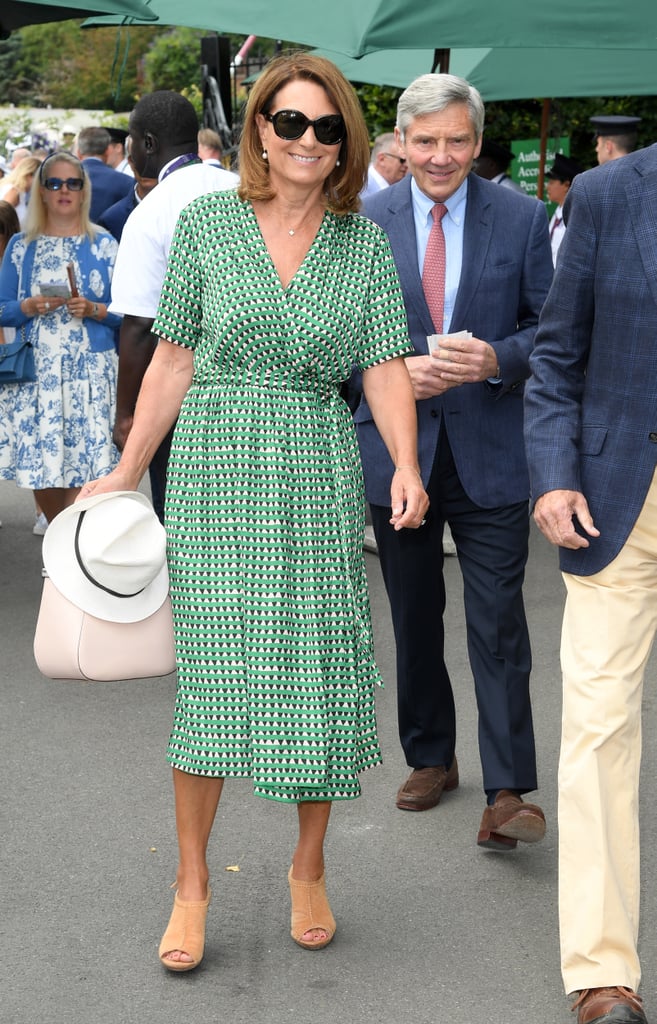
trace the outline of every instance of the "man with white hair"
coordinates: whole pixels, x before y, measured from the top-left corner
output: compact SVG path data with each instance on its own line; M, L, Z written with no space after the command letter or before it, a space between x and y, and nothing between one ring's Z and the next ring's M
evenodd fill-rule
M542 839L546 825L541 807L522 801L522 795L537 788L536 765L529 687L531 655L522 591L529 536L529 481L524 451L522 395L540 311L551 283L552 265L544 204L476 176L471 169L483 142L484 107L479 93L464 80L448 74L428 74L416 79L399 98L395 136L410 170L402 180L364 201L364 213L387 232L401 281L415 354L406 360L417 400L418 446L422 480L431 502L425 525L417 531L394 531L386 492L393 467L364 398L355 414L367 494L396 636L399 732L411 774L397 793L397 808L421 812L437 806L444 792L458 787L455 703L444 655L443 525L449 522L462 570L469 654L479 714L479 748L487 803L477 837L479 846L504 851ZM431 355L434 335L441 337Z
M406 159L399 147L393 132L380 134L375 140L372 149L367 181L360 198L364 199L395 183L403 178L407 170Z

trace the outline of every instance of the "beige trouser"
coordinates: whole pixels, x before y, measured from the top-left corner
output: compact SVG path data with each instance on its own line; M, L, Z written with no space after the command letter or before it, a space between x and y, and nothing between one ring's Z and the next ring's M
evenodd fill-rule
M657 626L657 484L654 477L646 501L629 539L617 558L600 572L588 577L564 574L567 591L561 650L564 696L559 781L559 903L562 971L566 992L620 984L636 990L640 980L640 966L636 947L639 921L639 841L638 794L641 751L641 707L644 671Z

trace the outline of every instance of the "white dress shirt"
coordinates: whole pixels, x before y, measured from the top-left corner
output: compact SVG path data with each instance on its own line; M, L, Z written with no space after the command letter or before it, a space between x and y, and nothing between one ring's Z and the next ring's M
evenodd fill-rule
M557 254L565 233L566 226L563 220L563 206L558 206L549 222L549 230L553 264L556 267Z

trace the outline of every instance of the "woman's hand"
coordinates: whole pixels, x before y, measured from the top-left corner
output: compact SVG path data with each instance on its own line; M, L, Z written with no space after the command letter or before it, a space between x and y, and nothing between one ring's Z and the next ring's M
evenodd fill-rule
M394 472L391 484L391 495L392 515L390 521L396 531L406 528L416 529L424 524L426 513L429 507L429 500L423 486L421 477L417 468L411 464L397 467Z
M138 489L139 480L135 480L133 476L129 474L119 465L112 472L107 475L88 482L81 489L76 500L87 498L101 494L118 491L133 491Z
M417 412L409 373L402 356L373 365L363 371L363 389L376 425L396 467L391 482L391 523L396 531L406 528L422 527L429 504L419 470L417 458Z
M56 297L39 295L33 295L21 301L20 306L21 310L26 317L34 317L42 315L47 315L55 311L65 304L66 300L60 297Z
M69 299L66 303L68 309L72 316L79 318L93 318L99 320L103 319L106 315L106 307L105 305L86 298L82 296L77 296Z

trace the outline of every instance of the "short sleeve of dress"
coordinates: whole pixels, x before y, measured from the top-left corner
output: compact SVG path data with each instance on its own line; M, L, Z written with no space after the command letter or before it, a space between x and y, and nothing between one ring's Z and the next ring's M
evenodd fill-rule
M358 218L365 230L372 235L369 293L369 306L365 313L359 352L358 365L361 370L392 358L414 354L414 348L410 340L404 303L399 279L387 236L378 226L362 217Z
M189 349L194 349L200 336L202 320L201 268L197 250L198 232L195 227L194 201L180 213L173 236L156 318L152 328L152 333L165 340Z

